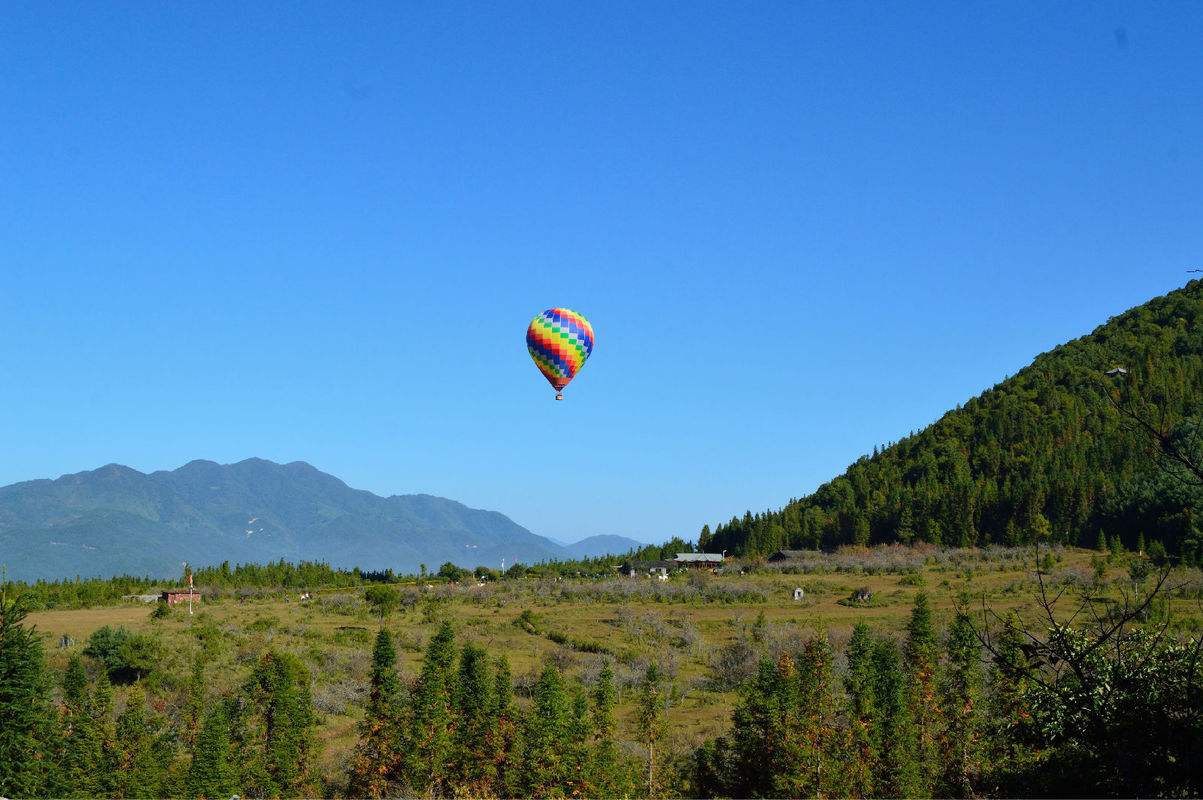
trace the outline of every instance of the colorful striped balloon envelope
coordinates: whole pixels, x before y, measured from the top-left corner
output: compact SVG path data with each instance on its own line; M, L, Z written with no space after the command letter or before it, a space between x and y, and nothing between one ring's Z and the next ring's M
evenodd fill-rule
M573 378L591 354L594 343L594 333L591 325L582 315L565 308L551 308L536 316L529 325L526 338L528 349L536 365L549 382L557 391L556 400L563 400L562 390Z

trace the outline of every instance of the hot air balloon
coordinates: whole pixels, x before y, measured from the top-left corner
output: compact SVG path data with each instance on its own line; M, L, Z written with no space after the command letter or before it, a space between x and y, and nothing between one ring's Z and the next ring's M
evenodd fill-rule
M557 392L556 399L563 400L563 388L573 379L591 353L594 345L594 334L591 324L581 315L567 308L551 308L536 316L531 322L527 330L526 341L531 356L538 368Z

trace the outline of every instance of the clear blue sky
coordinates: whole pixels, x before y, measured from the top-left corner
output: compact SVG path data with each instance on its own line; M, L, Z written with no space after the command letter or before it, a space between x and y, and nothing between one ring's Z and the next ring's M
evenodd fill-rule
M193 458L303 460L377 493L427 492L502 511L537 532L567 538L610 532L657 540L807 493L874 446L920 428L1053 346L1186 281L1185 268L1203 265L1203 3L327 3L32 3L6 3L0 32L0 484L120 462L144 470L174 468ZM530 361L522 339L530 317L550 305L568 305L593 320L598 345L561 404Z

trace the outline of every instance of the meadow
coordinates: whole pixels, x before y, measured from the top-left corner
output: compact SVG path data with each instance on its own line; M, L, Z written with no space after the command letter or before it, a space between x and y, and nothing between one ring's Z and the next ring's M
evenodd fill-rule
M39 611L27 617L45 640L50 666L60 671L96 630L108 625L155 637L162 656L143 680L159 712L175 718L184 706L189 669L198 656L203 658L209 700L236 689L263 653L271 649L297 655L309 669L323 773L341 773L356 741L367 697L372 643L381 624L394 635L402 681L408 684L418 673L424 647L442 623L451 622L458 640L509 657L519 704L529 697L543 667L549 663L590 687L606 661L614 666L619 740L627 751L636 752L637 688L650 664L656 664L668 680L667 749L682 754L729 729L740 686L755 673L759 660L798 652L806 640L822 634L841 655L857 622L901 640L917 593L926 593L939 629L960 609L1001 614L1014 610L1030 620L1037 558L1043 558L1046 584L1061 587L1092 587L1097 595L1119 597L1134 585L1129 566L1134 557L1076 549L959 549L882 547L844 549L780 564L757 561L728 563L721 573L682 571L662 581L647 577L534 576L448 583L432 579L398 578L399 608L378 616L361 587L318 590L302 601L300 589L239 589L206 593L190 617L183 606L152 616L153 606L134 602L91 608ZM1197 570L1175 569L1165 601L1157 610L1180 632L1195 632L1203 626L1199 603L1203 578ZM868 603L851 602L849 597L860 588L872 592ZM75 640L73 646L59 647L63 634ZM118 706L127 687L117 686ZM795 588L803 589L804 599L794 600Z

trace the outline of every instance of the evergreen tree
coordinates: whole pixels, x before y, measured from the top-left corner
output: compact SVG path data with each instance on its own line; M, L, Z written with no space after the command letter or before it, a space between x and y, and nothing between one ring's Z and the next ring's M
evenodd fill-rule
M453 705L455 716L450 772L461 789L480 797L493 792L497 766L491 757L491 747L495 740L498 721L496 704L494 696L495 686L490 673L488 657L484 650L468 643L461 651L458 679L454 688Z
M197 737L187 778L187 789L189 796L206 800L224 800L232 795L237 788L235 772L230 763L230 725L225 703L219 703L205 716L203 725Z
M106 670L101 668L97 673L89 698L88 712L99 738L101 750L100 775L97 780L99 793L103 795L112 794L115 788L115 773L117 768L119 752L117 745L115 731L112 721L113 715L113 689Z
M534 691L533 703L523 728L523 749L519 780L522 795L542 797L561 793L567 777L565 745L568 739L572 711L562 676L554 666L548 665L544 669Z
M907 699L916 737L916 755L921 794L928 795L932 793L939 773L938 740L941 712L938 701L936 672L938 659L938 646L931 612L926 594L920 592L915 599L909 624L905 650L908 684Z
M316 720L310 695L308 671L294 655L269 651L259 661L242 690L248 705L254 712L253 723L254 737L250 764L262 767L262 775L255 775L257 785L246 785L245 790L292 798L304 794L312 749L312 736Z
M372 659L369 700L364 719L360 725L360 739L352 757L349 792L354 797L380 798L390 793L401 757L400 741L401 727L400 683L396 671L396 654L391 635L382 627L376 638Z
M662 678L658 667L653 663L648 668L638 697L637 720L636 730L640 741L647 753L646 789L648 798L656 798L659 788L656 770L656 757L657 751L666 733L665 702L663 695Z
M515 793L517 771L514 767L517 755L519 728L513 701L513 686L511 669L507 659L503 655L494 661L494 685L493 700L495 708L496 724L490 743L490 752L495 774L495 787L499 795Z
M874 655L874 647L869 627L864 623L858 623L854 628L846 649L848 668L845 678L850 746L850 752L846 770L846 791L849 796L864 798L874 796L872 778L878 766L880 744L876 736L878 732Z
M839 794L839 776L835 771L837 742L836 710L833 689L833 655L826 636L816 636L805 644L798 662L800 742L800 784L806 796L827 796Z
M948 633L948 666L942 688L944 710L947 722L942 743L942 775L939 794L948 797L974 797L974 781L978 772L980 743L980 711L978 707L981 678L980 646L970 618L961 611L955 617Z
M28 610L28 602L24 597L14 594L9 586L0 584L0 796L11 797L39 796L46 785L52 730L52 719L41 639L33 628L22 625Z
M63 676L64 703L60 717L61 752L58 769L51 780L52 793L66 797L95 797L101 793L100 778L104 774L103 745L98 720L93 717L85 669L81 656L73 655Z
M618 748L615 717L616 695L613 670L608 660L603 665L592 693L592 719L593 741L589 777L596 797L615 797L626 796L634 790L627 766Z
M118 767L115 774L116 798L143 798L160 796L160 788L166 762L170 762L170 754L166 747L158 740L156 727L147 716L145 692L136 683L127 697L126 707L116 722L116 740L118 756Z
M420 673L413 690L404 740L404 754L401 775L405 786L412 791L442 793L448 777L448 764L451 754L452 699L455 681L454 670L454 630L446 621L428 644Z
M1031 717L1027 699L1029 662L1023 648L1025 644L1020 619L1012 610L1007 616L996 640L995 655L990 667L990 694L987 719L987 756L997 772L1004 774L1017 770L1024 759L1024 742Z
M1105 533L1102 529L1099 529L1096 544L1096 550L1103 552L1108 552L1109 548L1108 542Z
M915 532L914 528L913 513L910 505L908 504L903 506L900 515L897 530L897 537L899 541L905 544L910 544L914 538Z
M197 654L192 663L186 696L184 716L184 733L183 737L186 745L190 746L194 743L203 719L205 703L205 683L203 654Z
M729 748L731 765L728 788L732 797L770 797L778 795L776 775L789 770L797 754L782 746L791 716L796 710L796 677L793 662L784 655L775 665L767 659L760 660L757 674L741 688L740 699L732 715L733 726ZM717 772L721 767L710 769Z
M571 708L566 746L566 763L564 792L570 796L583 797L594 797L599 794L592 782L590 769L591 749L591 726L589 702L586 692L580 684L574 681L570 685L569 693Z
M1112 554L1117 555L1122 555L1124 552L1124 547L1122 538L1117 534L1109 538L1109 543Z
M883 639L875 642L873 655L874 677L874 696L877 701L877 709L875 738L880 744L880 754L873 777L874 794L881 797L906 797L925 796L923 780L916 759L916 738L914 722L907 696L907 680L901 668L897 647L891 640Z
M62 680L64 702L68 709L78 714L85 713L88 699L88 681L82 657L74 653L70 658Z

